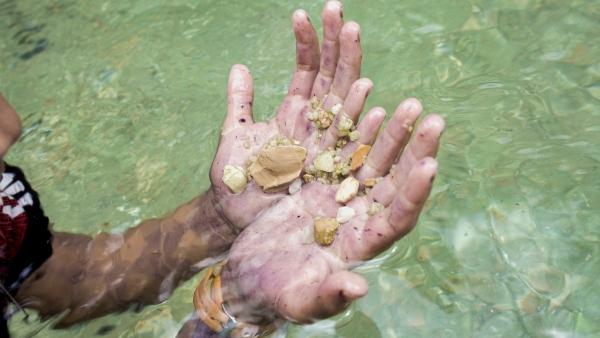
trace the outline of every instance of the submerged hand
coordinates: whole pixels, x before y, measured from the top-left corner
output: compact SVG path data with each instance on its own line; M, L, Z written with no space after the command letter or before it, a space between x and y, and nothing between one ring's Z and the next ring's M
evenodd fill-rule
M343 102L347 115L357 122L367 96L373 85L369 79L359 79L362 54L360 43L358 24L351 22L344 24L342 17L342 7L339 2L333 1L326 4L322 13L324 36L320 49L317 34L304 11L296 11L292 18L296 41L297 66L287 93L275 117L265 122L254 122L252 118L253 90L252 78L247 68L242 65L236 65L231 69L228 86L228 111L221 133L221 138L217 153L212 166L210 175L217 206L225 217L238 229L242 229L253 221L261 210L268 208L286 196L286 192L276 193L266 193L252 181L244 191L236 195L222 182L224 166L231 165L245 168L250 157L254 155L274 136L281 135L299 141L308 151L307 163L319 152L335 144L337 137L336 128L332 127L318 140L316 130L306 116L309 110L311 97L324 101L323 105L326 109ZM358 129L361 133L360 143L371 143L386 114L380 109L375 109L366 115ZM348 149L357 146L353 143Z
M271 136L279 132L300 141L308 150L307 164L322 150L335 146L337 138L336 122L319 137L307 115L311 96L323 99L325 109L342 102L346 113L356 124L373 83L366 79L359 79L361 56L359 26L352 22L342 25L341 6L338 2L328 2L323 12L324 38L320 60L316 34L304 11L295 12L293 18L297 41L297 55L298 67L288 93L275 118L265 124L251 122L252 83L247 70L241 66L233 67L229 87L229 112L223 132L223 137L212 175L215 188L220 191L228 213L246 212L247 217L236 216L242 224L249 224L232 245L229 259L223 270L223 282L226 302L237 319L251 323L263 323L278 318L304 323L338 314L353 300L367 293L367 284L363 278L349 270L359 262L373 258L409 232L414 226L431 189L437 170L436 154L444 125L443 119L435 114L425 117L410 140L412 127L422 110L420 102L413 98L400 103L383 132L377 133L386 115L382 108L375 108L368 112L357 128L361 137L355 142L349 142L341 152L347 156L361 143L373 146L363 166L352 175L359 179L383 177L367 194L353 198L348 204L357 213L351 220L341 225L331 246L315 244L313 230L315 218L335 218L340 205L335 198L337 186L314 182L303 185L299 193L268 195L252 184L244 193L236 196L229 193L218 184L223 164L237 161L241 164ZM249 150L241 145L248 138L252 144Z
M318 153L335 147L338 140L338 115L329 128L318 131L308 116L313 98L321 102L325 111L341 102L346 116L357 123L372 85L371 80L359 78L362 55L358 24L351 22L342 24L341 3L333 1L326 3L323 13L324 38L320 52L316 33L304 11L297 11L292 15L297 42L297 68L288 93L275 117L266 123L253 123L252 118L252 80L245 66L234 66L230 74L228 112L222 133L221 143L211 171L213 188L224 214L240 229L245 227L232 246L229 258L222 271L223 296L229 310L238 320L258 324L281 318L303 323L331 316L343 310L352 301L367 293L367 285L363 278L349 270L359 262L370 259L407 234L414 226L429 194L437 171L436 155L444 125L443 118L433 114L425 117L413 133L413 126L423 109L417 99L407 99L399 105L383 131L378 133L386 115L381 107L369 111L357 126L358 139L341 146L341 156L346 157L362 144L372 146L363 166L350 174L362 182L369 178L381 178L372 189L348 202L355 214L350 220L341 224L331 245L323 246L314 241L314 223L317 218L335 218L338 209L344 205L337 202L335 197L338 186L316 181L303 185L299 191L291 195L287 191L273 194L264 193L253 181L239 196L231 193L221 180L224 166L228 164L242 166L274 135L283 135L296 140L308 150L306 165L310 165Z
M313 241L313 224L316 217L335 217L340 204L335 201L336 187L315 182L304 185L299 193L284 198L247 227L235 241L223 273L224 284L228 289L225 299L239 319L252 323L258 323L280 317L297 322L306 323L315 319L328 317L341 311L353 300L367 293L367 285L363 278L348 270L358 262L370 259L387 248L410 231L415 225L420 212L429 194L437 169L437 163L434 159L444 124L439 116L433 115L427 116L417 129L414 136L393 166L394 160L405 143L406 136L401 127L407 120L415 117L421 111L417 101L409 100L400 105L386 128L379 136L367 160L372 165L360 171L384 173L385 177L367 195L355 197L347 204L356 211L356 216L346 223L341 224L334 242L329 246L321 246ZM375 214L371 208L375 201L385 208ZM407 102L414 108L407 109Z

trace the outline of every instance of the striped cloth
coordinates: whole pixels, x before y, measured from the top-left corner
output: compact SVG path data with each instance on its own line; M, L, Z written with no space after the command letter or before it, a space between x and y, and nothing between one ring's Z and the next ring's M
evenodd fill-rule
M25 279L51 256L52 252L51 242L52 236L49 227L49 220L45 215L37 194L31 187L22 171L17 167L6 165L5 170L0 177L0 281L9 292L16 293L21 284Z
M10 262L15 258L23 242L27 228L28 222L28 217L25 211L25 206L33 206L33 196L25 190L25 184L17 178L16 174L11 172L6 172L2 174L0 181L0 280L4 280L8 276Z

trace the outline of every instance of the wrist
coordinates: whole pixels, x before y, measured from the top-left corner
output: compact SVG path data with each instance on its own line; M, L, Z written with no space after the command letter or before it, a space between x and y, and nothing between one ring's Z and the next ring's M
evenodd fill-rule
M208 191L188 204L181 207L175 212L175 217L187 222L192 231L202 237L208 236L210 240L208 243L210 252L221 253L229 249L238 234L235 228L224 216L215 200L213 191L210 188Z
M214 332L219 333L220 336L236 338L241 337L261 337L274 331L276 327L274 320L265 320L264 316L255 317L249 316L252 313L249 299L242 299L237 291L236 282L228 278L224 278L224 272L226 269L226 260L206 269L202 278L194 294L194 303L198 316L205 326Z
M240 233L240 229L226 216L224 211L223 206L218 200L217 195L214 190L212 184L205 194L207 200L212 212L211 214L213 218L217 220L217 223L224 227L226 232L234 234L234 239Z

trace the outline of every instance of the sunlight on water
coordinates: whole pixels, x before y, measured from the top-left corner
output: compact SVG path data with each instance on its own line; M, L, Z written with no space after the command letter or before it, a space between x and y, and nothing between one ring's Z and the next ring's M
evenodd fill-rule
M279 337L595 337L600 336L600 174L600 2L548 0L426 0L346 0L344 17L363 24L364 74L376 83L368 106L382 105L389 113L403 97L414 96L422 99L426 111L444 114L448 126L440 153L440 174L417 230L377 260L358 269L371 283L369 295L339 317L304 327L290 325ZM108 1L0 0L0 89L22 115L26 132L9 159L27 171L57 229L92 234L102 231L121 232L142 219L161 215L209 187L208 168L217 142L218 130L225 108L225 87L229 66L246 62L255 76L256 113L261 119L272 115L284 94L295 60L289 17L294 8L306 8L317 23L321 2L305 1ZM166 303L99 319L64 331L51 330L43 323L25 324L19 314L10 323L18 338L39 330L38 337L173 337L191 311L195 279L183 284Z

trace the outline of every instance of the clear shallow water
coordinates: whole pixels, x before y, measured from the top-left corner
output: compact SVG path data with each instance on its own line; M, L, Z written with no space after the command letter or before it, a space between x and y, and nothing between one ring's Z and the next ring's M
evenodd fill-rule
M448 125L440 155L440 175L417 230L378 260L360 268L371 284L369 295L341 317L306 327L289 327L287 337L600 337L600 168L600 2L547 0L359 1L345 1L345 18L359 21L363 25L364 74L377 84L368 105L380 105L390 112L404 96L420 97L426 111L444 114ZM288 20L293 8L307 8L316 23L322 3L309 1L280 2L166 1L104 1L100 2L0 0L0 89L24 117L26 134L8 158L26 169L57 229L92 234L102 231L120 232L143 219L163 214L208 187L208 171L225 106L225 83L231 63L246 62L255 76L257 117L271 117L285 92L294 62L293 37ZM39 337L90 337L111 327L104 337L166 337L174 335L193 307L191 297L196 281L192 280L180 287L166 303L131 312L108 316L65 331L53 331L41 324L25 325L19 315L10 324L18 338L40 328Z

